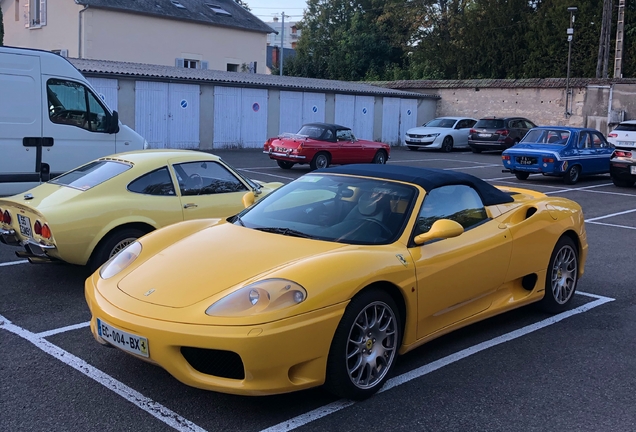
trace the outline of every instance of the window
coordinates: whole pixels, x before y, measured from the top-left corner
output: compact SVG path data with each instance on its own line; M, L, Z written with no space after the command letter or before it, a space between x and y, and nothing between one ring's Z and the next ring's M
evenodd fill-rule
M46 20L47 0L28 0L25 4L25 18L29 17L28 20L25 24L25 27L30 28L39 28L44 25L46 25Z
M206 3L206 7L207 5L215 14L220 15L228 16L232 16L232 14L227 11L220 6L216 4L208 3Z
M175 196L175 191L173 183L167 167L164 167L146 174L131 182L128 186L129 191L148 195L163 196Z
M536 127L536 125L535 125L531 122L527 120L522 121L525 123L525 127L528 129L530 129Z
M88 164L55 178L50 182L53 183L67 186L82 190L87 190L107 181L133 167L127 163L112 161L107 161L99 160Z
M47 82L47 92L49 112L49 119L54 123L74 126L94 132L107 132L107 124L108 112L94 94L82 84L72 81L57 79L49 79Z
M354 141L354 137L351 131L351 130L346 129L348 130L337 130L336 132L337 140L340 141Z
M463 129L470 128L474 125L476 121L474 120L468 119L464 119L459 121L456 127L456 129Z
M15 0L14 9L15 21L19 21L20 19L20 0Z
M616 131L628 131L635 132L636 130L636 124L632 123L621 123L613 130Z
M196 60L192 60L184 59L184 67L186 68L190 68L197 69L198 67L199 62Z
M581 132L579 136L579 140L578 147L580 149L587 149L592 148L592 145L590 137L588 133L586 132Z
M475 190L468 186L464 185L453 185L451 186L444 186L431 190L426 196L417 220L414 235L416 236L429 231L434 222L440 219L449 219L460 223L466 230L488 219L486 211L479 196Z
M177 0L170 0L173 5L178 8L183 9L187 9Z
M475 128L493 128L500 129L504 128L504 121L501 119L481 119L475 124Z
M565 130L537 129L533 129L528 132L521 140L522 143L547 144L556 144L563 145L567 144L570 136L570 132Z
M234 72L238 72L239 68L239 65L237 64L232 64L228 63L227 66L227 71Z
M590 134L592 139L592 143L594 148L603 148L608 147L608 146L604 138L599 133L595 132L591 132Z
M247 187L221 164L214 162L206 162L204 161L179 164L174 166L178 178L181 194L185 196L217 194L234 192L247 191Z

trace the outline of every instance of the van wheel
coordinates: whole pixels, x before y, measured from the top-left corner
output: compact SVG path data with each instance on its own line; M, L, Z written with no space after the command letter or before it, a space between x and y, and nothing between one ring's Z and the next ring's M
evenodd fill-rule
M142 236L146 234L146 232L135 228L123 228L111 232L100 242L93 252L88 264L89 268L92 272L96 271L99 267L119 252Z

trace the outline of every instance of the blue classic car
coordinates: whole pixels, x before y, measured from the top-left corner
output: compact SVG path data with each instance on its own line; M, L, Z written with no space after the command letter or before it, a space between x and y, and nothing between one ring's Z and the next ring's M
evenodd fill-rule
M504 167L504 172L512 172L519 180L526 180L531 173L540 173L546 175L561 176L566 184L575 184L582 175L609 173L609 160L614 148L607 141L601 132L594 129L557 126L544 126L531 129L520 142L502 153L502 160Z

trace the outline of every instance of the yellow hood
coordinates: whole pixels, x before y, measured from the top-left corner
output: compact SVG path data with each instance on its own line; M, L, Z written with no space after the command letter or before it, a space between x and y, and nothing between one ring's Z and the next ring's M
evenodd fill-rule
M205 229L172 244L144 262L121 280L118 284L120 290L136 299L157 305L178 308L187 307L239 284L248 282L295 261L347 246L343 244L299 238L263 232L226 223Z

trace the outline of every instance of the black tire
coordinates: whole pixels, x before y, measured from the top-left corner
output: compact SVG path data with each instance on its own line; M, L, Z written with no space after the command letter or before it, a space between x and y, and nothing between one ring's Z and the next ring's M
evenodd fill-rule
M326 168L329 166L330 162L330 158L328 153L324 152L320 152L315 155L310 164L311 169L313 170Z
M580 175L581 169L579 165L571 165L567 170L564 175L564 183L568 185L572 185L576 184L579 179Z
M377 164L386 164L387 159L387 155L385 151L383 150L378 150L375 155L373 159L372 163Z
M408 149L412 151L417 151L418 149L418 147L414 146L407 146Z
M625 188L631 187L633 186L635 182L618 178L614 176L611 177L611 178L614 185L618 187Z
M147 232L134 228L122 228L111 232L101 240L93 252L88 264L90 270L94 272L112 256L128 244L146 234Z
M294 165L294 163L292 162L280 160L277 160L277 163L280 168L285 169L291 169Z
M518 172L518 171L514 173L517 179L522 180L527 180L529 176L529 173L525 172Z
M390 295L381 289L372 288L361 292L353 298L345 310L332 341L328 358L325 387L331 392L341 397L354 400L362 400L370 397L378 391L388 378L393 367L401 341L402 323L398 308ZM377 314L382 311L385 313L376 327ZM374 354L368 363L369 357L365 356L365 351ZM380 336L384 337L382 341L378 340ZM357 379L358 383L353 382Z
M441 150L444 152L452 152L453 148L453 138L450 136L446 136L443 141L441 146Z
M474 153L478 154L482 152L482 150L480 149L475 147L471 147L471 151Z
M559 313L566 310L575 293L578 280L578 272L579 266L578 249L571 237L563 236L558 241L551 255L546 274L545 293L544 298L540 301L539 305L542 310L552 313Z

